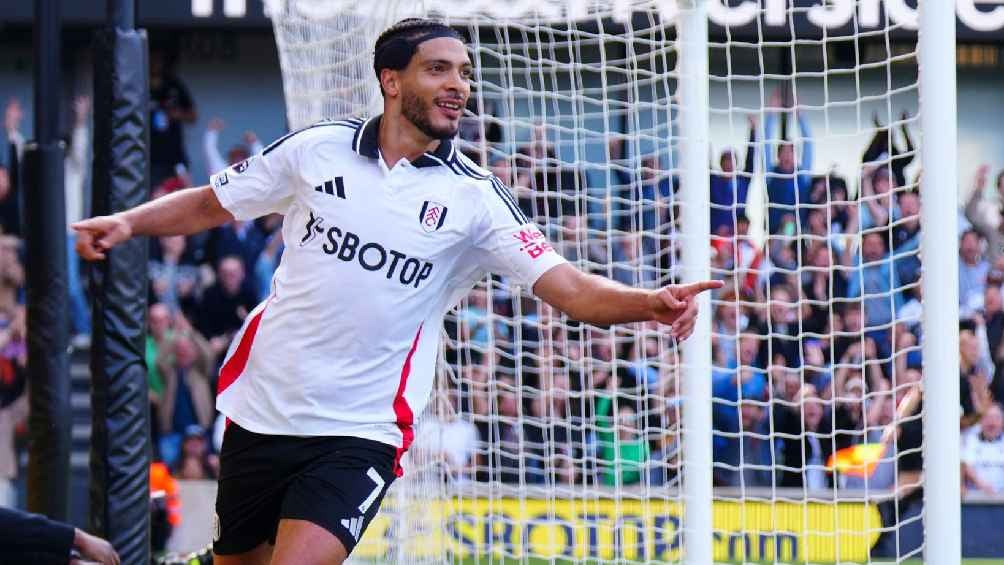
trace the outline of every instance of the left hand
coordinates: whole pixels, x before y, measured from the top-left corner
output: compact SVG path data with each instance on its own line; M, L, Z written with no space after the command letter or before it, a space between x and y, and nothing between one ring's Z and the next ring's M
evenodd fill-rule
M672 325L671 335L680 340L685 340L693 331L698 311L696 296L701 292L721 288L724 282L709 280L680 285L668 285L650 294L648 299L652 314L652 319L664 324Z

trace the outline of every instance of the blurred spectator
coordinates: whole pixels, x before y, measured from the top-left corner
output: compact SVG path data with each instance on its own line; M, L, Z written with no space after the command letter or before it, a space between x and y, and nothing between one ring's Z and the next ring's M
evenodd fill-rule
M187 317L196 315L196 293L199 281L199 268L186 259L186 237L179 236L163 236L157 239L159 253L154 254L149 263L149 277L153 300L164 304L173 313L184 312Z
M582 459L585 423L577 412L569 403L570 383L567 371L560 363L551 374L552 379L545 379L540 395L532 402L532 416L526 421L526 431L528 483L553 485L574 483L577 476L577 466Z
M453 481L465 482L473 479L479 437L477 428L463 412L461 407L459 389L453 385L446 391L436 392L433 416L423 418L418 428L415 444L417 449L426 453L428 461L433 461L441 465L446 476Z
M16 168L21 162L25 140L24 136L20 130L23 113L20 103L17 99L13 98L6 104L4 115L4 125L5 141L0 159L0 227L3 233L17 236L21 235L21 196L17 186L11 180L12 169L16 174Z
M532 213L528 215L540 225L549 225L560 217L584 209L580 197L585 191L585 184L582 176L578 170L567 167L559 160L554 146L547 139L546 125L539 124L534 127L530 141L517 149L515 157L517 181L524 174L528 179L533 192Z
M75 253L76 232L68 227L85 217L89 207L90 193L88 179L91 164L90 157L91 138L89 124L91 101L89 97L79 96L73 100L73 126L67 147L64 165L64 174L67 232L67 282L71 315L71 330L77 340L77 344L89 343L91 328L89 304L86 299L80 273L80 257Z
M13 483L17 476L19 460L15 446L17 428L26 420L28 414L26 326L23 308L18 308L12 318L4 316L0 320L3 327L0 331L0 507L15 505L16 499Z
M479 475L479 480L512 484L518 484L523 480L522 472L523 466L521 445L523 432L521 423L522 411L519 405L519 397L509 382L504 381L500 384L497 399L497 415L491 415L488 419L488 424L482 432L481 441L484 446L484 464L479 464L479 471L485 471L485 475Z
M823 490L830 486L831 477L826 472L825 463L832 451L833 445L830 419L824 417L826 409L815 388L806 384L798 396L798 404L784 407L789 413L786 418L775 419L775 430L780 448L779 459L781 464L779 486L804 488L810 491Z
M741 313L735 292L726 284L722 293L714 303L714 310L712 335L713 345L712 349L714 356L714 367L727 368L738 366L738 345L740 333L746 326L748 319Z
M992 364L989 358L989 353L981 339L971 330L962 330L959 336L960 362L960 398L962 414L961 421L963 427L967 427L976 423L989 407L992 402L989 386L991 379Z
M150 152L151 186L160 185L163 180L175 175L180 164L187 170L190 164L185 147L183 125L194 123L197 116L194 103L187 87L176 75L176 57L163 48L151 48L150 53L150 100L151 104L150 127Z
M798 230L798 225L802 224L809 208L812 182L811 171L813 165L814 143L807 119L797 107L797 102L792 99L801 139L801 160L796 167L796 153L794 144L781 139L774 149L774 134L782 107L781 91L775 90L768 105L764 137L766 145L764 151L768 205L768 233L773 234L781 234L794 235Z
M744 217L749 185L753 177L756 157L756 134L757 124L755 115L751 113L748 117L749 132L744 164L741 172L737 172L736 152L733 148L722 151L719 160L720 171L710 175L710 222L711 234L729 238L736 233L735 219L740 216Z
M1000 221L1004 214L1004 209L994 206L992 211L986 209L991 207L985 204L984 195L990 166L984 164L979 166L973 180L973 185L964 209L965 217L976 232L987 241L987 258L989 262L996 265L1004 256L1004 221ZM1004 171L997 178L996 188L999 197L1004 197Z
M461 120L458 136L461 140L475 144L483 142L492 143L500 143L503 138L501 123L497 118L496 102L491 99L474 95L468 99L465 113Z
M867 163L862 165L861 173L860 218L860 229L865 230L886 226L896 222L903 216L894 193L888 168Z
M164 348L159 351L157 365L164 382L164 388L158 409L160 417L160 445L162 459L169 465L174 465L180 455L181 442L189 426L197 425L205 429L212 425L214 416L213 399L211 388L213 365L213 356L209 345L203 337L193 330L179 316L178 321L180 325Z
M208 240L206 244L206 260L215 268L219 268L221 261L228 257L235 257L240 260L245 274L254 273L257 262L267 243L267 235L261 228L257 222L236 220L210 230ZM250 277L241 282L253 294L258 294L257 281Z
M894 264L901 284L909 285L919 281L921 270L920 249L920 231L921 227L920 208L920 192L904 191L899 193L898 199L901 218L892 228L893 251L895 255Z
M768 330L771 338L771 349L773 355L781 354L789 367L801 367L800 334L798 300L791 288L783 284L779 284L771 287L768 294L769 298L769 322L765 330Z
M681 424L683 405L681 397L676 395L675 391L664 391L660 396L655 398L656 408L661 404L661 409L656 412L657 419L649 428L656 435L650 440L651 446L648 478L650 486L678 486L682 455Z
M850 489L867 489L871 491L886 491L895 487L897 462L895 456L895 445L888 445L880 461L870 475L863 477L844 475L840 476L841 481L839 486ZM867 421L866 431L863 441L867 443L876 443L880 442L886 426L892 423L895 413L894 395L886 388L883 392L871 396L865 400L865 410Z
M598 392L595 407L597 459L600 474L599 479L604 486L621 486L639 483L643 478L643 472L650 458L649 442L642 432L639 416L633 402L627 398L618 398L615 394L615 380L610 378L607 392Z
M716 483L722 485L737 485L742 436L743 431L758 431L758 422L743 421L743 417L749 417L755 412L759 416L759 407L754 404L747 408L747 414L743 414L740 406L746 401L760 401L766 399L767 377L762 370L755 366L761 344L759 335L747 333L740 336L738 367L713 371L712 378L713 414L715 477Z
M258 257L254 266L254 277L255 281L253 285L257 290L257 298L259 302L264 300L270 295L272 288L272 279L281 259L284 248L284 241L281 229L275 229L271 234L266 236L266 243ZM279 222L283 221L280 215Z
M182 441L180 457L174 467L174 476L181 480L210 480L218 478L219 470L219 463L218 456L210 452L205 429L196 423L186 427Z
M509 336L508 327L490 311L487 291L479 285L468 294L467 306L458 313L461 335L465 341L472 346L472 362L479 363L483 356L491 354L491 346L493 339L501 338L508 340Z
M1004 302L1001 287L996 285L987 285L984 293L983 306L981 316L985 323L987 346L994 365L993 378L991 385L992 395L995 399L1004 400L1004 348Z
M203 150L207 166L207 175L215 174L230 165L234 165L247 159L252 155L260 154L264 149L255 132L248 130L242 135L242 143L233 146L228 150L225 161L219 149L219 137L225 126L223 120L218 117L214 117L209 120L203 136Z
M959 294L960 318L968 318L980 308L987 277L990 267L989 263L983 258L982 243L979 235L976 231L970 230L963 233L959 245Z
M20 241L17 237L6 235L0 235L0 315L6 316L8 320L12 318L19 304L23 303L23 295L25 280L25 271L19 259Z
M833 298L846 296L847 282L842 271L834 269L832 252L830 247L824 244L819 244L807 250L808 260L803 270L801 279L802 297L800 306L803 312L802 319L802 332L824 334L831 330L831 303Z
M866 434L866 421L864 402L865 382L862 378L859 370L854 369L850 378L838 379L839 386L835 384L833 392L834 420L834 447L838 450L863 442Z
M988 494L1004 494L1004 413L1000 403L993 402L979 420L979 425L963 435L961 453L963 479L966 485Z
M764 416L765 411L763 405L758 402L744 399L740 403L741 424L739 432L740 442L740 456L737 461L739 469L731 479L730 485L746 488L754 487L772 487L775 483L775 453L768 423Z
M226 351L234 334L239 330L248 314L257 304L256 296L245 284L245 272L243 264L238 257L228 256L221 260L217 269L217 281L205 291L198 308L199 316L196 326L209 341L214 359Z
M903 187L907 186L905 171L906 167L914 160L915 152L908 126L909 114L903 110L899 123L901 134L906 145L905 149L900 149L893 139L892 131L888 128L882 126L877 113L873 116L874 125L877 129L863 155L862 162L866 163L880 161L887 162L897 187Z
M803 378L805 382L814 386L824 398L828 398L831 392L832 368L829 356L830 351L821 340L813 338L802 339Z
M8 167L21 162L26 139L21 130L21 125L24 115L19 99L11 97L8 101L5 107L4 116L4 137L3 153L0 157L0 162Z
M860 260L855 252L854 258L845 258L845 264L854 268L849 272L847 294L849 298L862 298L865 315L865 324L882 352L888 351L889 341L889 332L886 328L896 319L896 315L903 303L902 289L897 273L887 252L888 239L885 232L867 232L862 239Z
M160 420L160 407L163 396L165 379L161 373L157 362L161 351L170 345L173 334L171 310L163 303L153 303L148 307L147 322L148 329L145 342L145 360L148 378L148 392L151 408L151 430L152 444L155 451L155 458L159 458Z

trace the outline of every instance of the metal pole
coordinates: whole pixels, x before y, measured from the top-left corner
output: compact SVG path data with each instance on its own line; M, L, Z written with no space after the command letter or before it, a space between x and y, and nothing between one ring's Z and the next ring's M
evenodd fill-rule
M135 28L136 18L135 16L136 12L135 0L108 0L107 9L107 21L108 25L114 28L124 30L131 30Z
M63 143L59 141L61 86L60 61L60 13L58 0L37 0L35 5L34 64L35 92L34 108L36 140L26 147L24 168L25 224L27 259L28 358L30 390L28 489L28 508L54 519L66 521L69 513L70 451L70 387L67 350L69 329L66 266L65 198L63 180Z
M958 190L957 161L957 119L955 43L956 25L955 2L926 2L920 4L918 44L922 176L921 181L922 204L923 308L924 412L923 422L925 563L940 565L959 565L961 555L959 389L959 337L958 329L959 307L957 224Z
M681 150L682 167L681 200L682 228L684 241L682 257L684 283L710 278L709 169L707 151L709 137L708 66L708 38L707 9L705 0L689 0L685 5L677 24L680 53L680 66L681 132L686 137ZM692 336L683 344L684 438L683 496L684 500L684 557L687 564L700 565L712 564L712 457L711 328L710 298L706 292L698 297L700 310Z

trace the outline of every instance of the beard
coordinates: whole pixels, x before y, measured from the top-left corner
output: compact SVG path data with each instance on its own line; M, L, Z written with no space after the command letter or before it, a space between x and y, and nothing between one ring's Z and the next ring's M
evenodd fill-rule
M427 102L418 96L408 91L402 91L402 115L418 129L429 138L440 140L453 138L457 133L459 129L459 120L456 126L437 127L431 123L430 116L432 108Z

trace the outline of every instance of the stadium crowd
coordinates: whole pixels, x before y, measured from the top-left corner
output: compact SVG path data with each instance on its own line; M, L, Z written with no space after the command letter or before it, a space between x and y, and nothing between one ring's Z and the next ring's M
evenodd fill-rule
M865 478L827 473L827 457L842 448L879 439L901 400L921 382L920 196L907 167L916 157L905 115L890 127L878 123L855 178L818 172L810 123L779 93L768 100L763 127L751 116L746 146L721 152L710 180L712 273L727 283L713 298L714 483L724 487L909 488L919 482L921 433L919 411L901 416L898 437L875 472ZM452 480L519 484L676 485L678 480L683 403L677 346L653 324L606 328L578 325L496 276L479 285L447 321L443 375L432 416L419 429L415 450L442 463ZM154 452L181 480L216 477L223 424L213 405L216 374L232 338L251 309L266 296L283 250L280 215L234 223L194 236L150 240L147 356ZM589 174L560 161L543 125L512 156L499 153L500 123L486 113L461 129L470 146L495 148L471 154L511 187L525 213L545 229L556 248L573 263L628 284L650 286L670 281L678 263L680 207L674 168L654 157L628 155L622 136L609 140L606 187L591 186ZM960 337L964 477L967 488L1004 495L1004 299L1004 172L996 177L997 199L984 199L989 170L981 166L965 209L959 241ZM24 144L21 104L12 99L5 107L0 168L0 504L9 504L26 414L24 275L20 197L12 178ZM151 179L154 199L192 184L184 130L198 122L195 103L167 60L151 56ZM90 103L85 97L74 101L66 164L67 223L83 218L89 206ZM203 133L201 150L212 173L263 150L252 131L222 154L219 145L226 124L212 117ZM90 320L83 267L73 254L68 259L74 344L80 348L89 342ZM760 230L745 209L751 186L765 186L767 205ZM775 135L785 114L794 114L799 138L793 143Z

